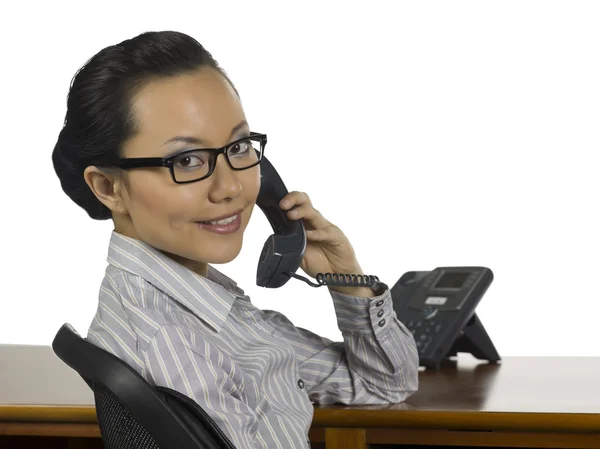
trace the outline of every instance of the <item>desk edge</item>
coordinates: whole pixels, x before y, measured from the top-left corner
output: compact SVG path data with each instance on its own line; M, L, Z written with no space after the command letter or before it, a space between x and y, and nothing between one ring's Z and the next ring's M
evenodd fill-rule
M313 418L312 427L350 427L373 428L396 428L494 431L509 430L516 431L597 432L600 427L600 414L589 413L554 413L508 412L455 411L407 410L322 409L316 408Z
M94 406L74 406L52 405L10 405L2 404L0 407L0 422L50 422L73 423L97 423L96 411Z

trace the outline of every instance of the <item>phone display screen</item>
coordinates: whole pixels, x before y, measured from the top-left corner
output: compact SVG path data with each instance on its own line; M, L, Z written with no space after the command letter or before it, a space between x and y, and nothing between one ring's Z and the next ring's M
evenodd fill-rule
M437 282L434 288L439 289L448 289L446 288L455 289L460 289L464 284L468 278L470 274L469 272L445 272L440 278Z

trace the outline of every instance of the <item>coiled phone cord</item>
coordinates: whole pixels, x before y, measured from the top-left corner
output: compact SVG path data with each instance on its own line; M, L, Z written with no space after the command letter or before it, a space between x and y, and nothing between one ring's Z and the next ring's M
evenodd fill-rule
M317 285L305 277L297 274L289 270L286 274L290 276L303 281L313 287L320 287L324 285L328 286L351 287L370 287L380 280L377 276L369 275L346 274L330 273L318 273L316 277Z

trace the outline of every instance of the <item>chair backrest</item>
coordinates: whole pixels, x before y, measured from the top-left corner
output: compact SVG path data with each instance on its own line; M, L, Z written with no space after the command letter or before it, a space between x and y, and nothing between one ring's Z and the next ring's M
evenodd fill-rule
M92 344L78 334L69 323L65 323L58 332L52 344L53 350L59 358L77 372L93 390L98 420L105 449L126 449L130 448L143 449L236 449L233 445L207 413L196 403L185 395L165 387L154 387L149 384L129 365L114 355Z

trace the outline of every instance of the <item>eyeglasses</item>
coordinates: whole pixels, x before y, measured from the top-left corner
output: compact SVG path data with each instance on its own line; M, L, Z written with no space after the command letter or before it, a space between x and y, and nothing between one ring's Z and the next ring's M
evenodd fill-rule
M267 141L267 134L251 133L250 136L235 141L221 148L199 149L187 150L169 157L125 158L120 159L110 166L126 169L150 167L165 167L169 168L174 182L181 184L199 181L208 177L214 172L217 158L220 154L224 155L230 167L234 170L244 170L257 165L261 162Z

